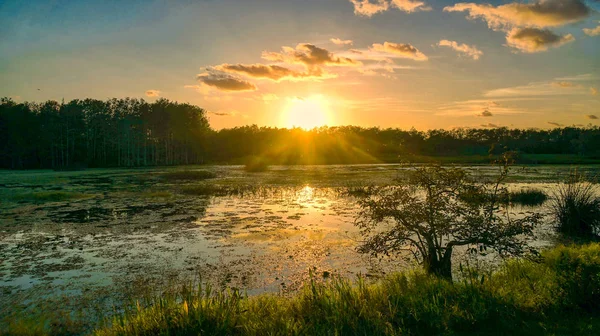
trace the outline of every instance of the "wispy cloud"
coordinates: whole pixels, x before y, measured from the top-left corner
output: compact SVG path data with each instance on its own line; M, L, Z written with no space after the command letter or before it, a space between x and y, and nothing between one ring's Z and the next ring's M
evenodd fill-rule
M507 115L524 114L523 110L512 107L496 100L482 99L476 99L472 100L458 101L442 104L437 109L436 115L445 116L466 116L489 117L497 115Z
M214 72L205 72L197 75L197 79L201 84L200 88L194 87L196 90L201 91L206 89L201 86L206 86L212 88L222 91L231 92L253 91L257 90L257 86L252 83L243 79L232 76L224 73Z
M589 119L593 120L597 120L599 119L597 115L587 115L586 117Z
M478 60L484 53L475 46L470 46L464 43L460 44L455 41L445 40L441 40L438 44L438 46L442 46L449 47L458 52L469 57L473 58L474 60Z
M315 80L319 80L337 77L333 74L328 73L319 68L313 68L306 72L294 70L292 69L276 65L252 64L222 64L214 67L216 70L245 76L253 78L263 79L267 79L275 81L281 81L285 80L292 81Z
M484 96L489 98L508 97L534 97L547 96L570 95L583 95L587 94L587 89L583 86L563 81L558 82L554 81L547 82L534 82L526 85L495 89L485 92Z
M371 49L375 51L390 54L398 57L412 59L416 61L427 61L428 57L423 53L413 46L409 44L397 43L389 42L385 42L382 44L373 44Z
M549 122L551 121L547 122L549 125L557 127L562 127L565 125L555 122Z
M583 31L586 35L591 36L596 36L600 35L600 25L596 26L598 27L592 28L584 28Z
M162 91L156 90L147 90L145 93L146 96L149 97L159 97L161 92Z
M353 45L353 41L351 40L344 40L337 38L331 38L330 41L335 44L338 45L343 45L341 46L349 45Z

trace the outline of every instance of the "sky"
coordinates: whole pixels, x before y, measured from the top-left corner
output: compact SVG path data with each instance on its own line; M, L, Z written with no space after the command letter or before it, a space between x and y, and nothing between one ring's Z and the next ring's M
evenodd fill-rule
M426 129L468 127L549 128L563 126L600 125L600 0L453 1L449 0L166 0L42 1L0 0L0 97L10 97L19 102L87 98L105 99L131 97L154 101L161 98L194 104L207 110L212 127L218 129L252 124L277 127L303 127L348 125Z

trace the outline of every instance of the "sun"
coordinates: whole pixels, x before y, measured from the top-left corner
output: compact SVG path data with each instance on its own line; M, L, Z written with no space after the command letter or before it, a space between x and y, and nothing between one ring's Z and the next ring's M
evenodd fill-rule
M303 98L297 97L289 100L289 101L282 115L282 125L289 128L298 127L308 130L317 127L324 126L331 123L331 115L329 107L329 103L326 98L321 95L310 96L312 97Z

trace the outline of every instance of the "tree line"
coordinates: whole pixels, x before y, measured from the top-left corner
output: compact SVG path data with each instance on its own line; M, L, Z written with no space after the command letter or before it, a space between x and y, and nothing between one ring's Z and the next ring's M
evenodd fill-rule
M250 157L260 157L274 164L327 164L389 162L397 162L420 156L443 157L469 157L500 153L510 150L526 154L573 154L589 158L600 158L600 130L599 126L557 128L549 130L496 128L437 130L422 131L385 128L364 128L356 126L324 127L311 130L248 126L217 130L211 129L206 110L196 106L160 99L152 103L132 98L103 100L87 99L67 102L17 103L7 97L0 100L0 169L33 169L42 168L63 169L93 167L133 167L211 163L242 163Z
M73 100L67 103L48 101L41 103L17 103L4 97L0 103L0 167L12 169L45 168L63 169L93 167L123 167L192 164L203 163L206 159L205 139L209 131L209 126L205 111L197 106L172 102L161 98L152 104L138 99L112 99L104 101L95 99Z

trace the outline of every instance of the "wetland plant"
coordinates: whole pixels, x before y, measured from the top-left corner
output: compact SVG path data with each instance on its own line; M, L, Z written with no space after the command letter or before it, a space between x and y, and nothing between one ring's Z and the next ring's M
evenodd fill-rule
M557 223L557 230L561 233L574 236L591 237L597 235L600 228L600 189L597 185L585 180L579 173L573 172L565 182L559 184L555 189L552 202L552 211Z
M521 205L528 206L540 206L548 200L548 195L544 191L536 189L525 189L508 193L508 202Z

